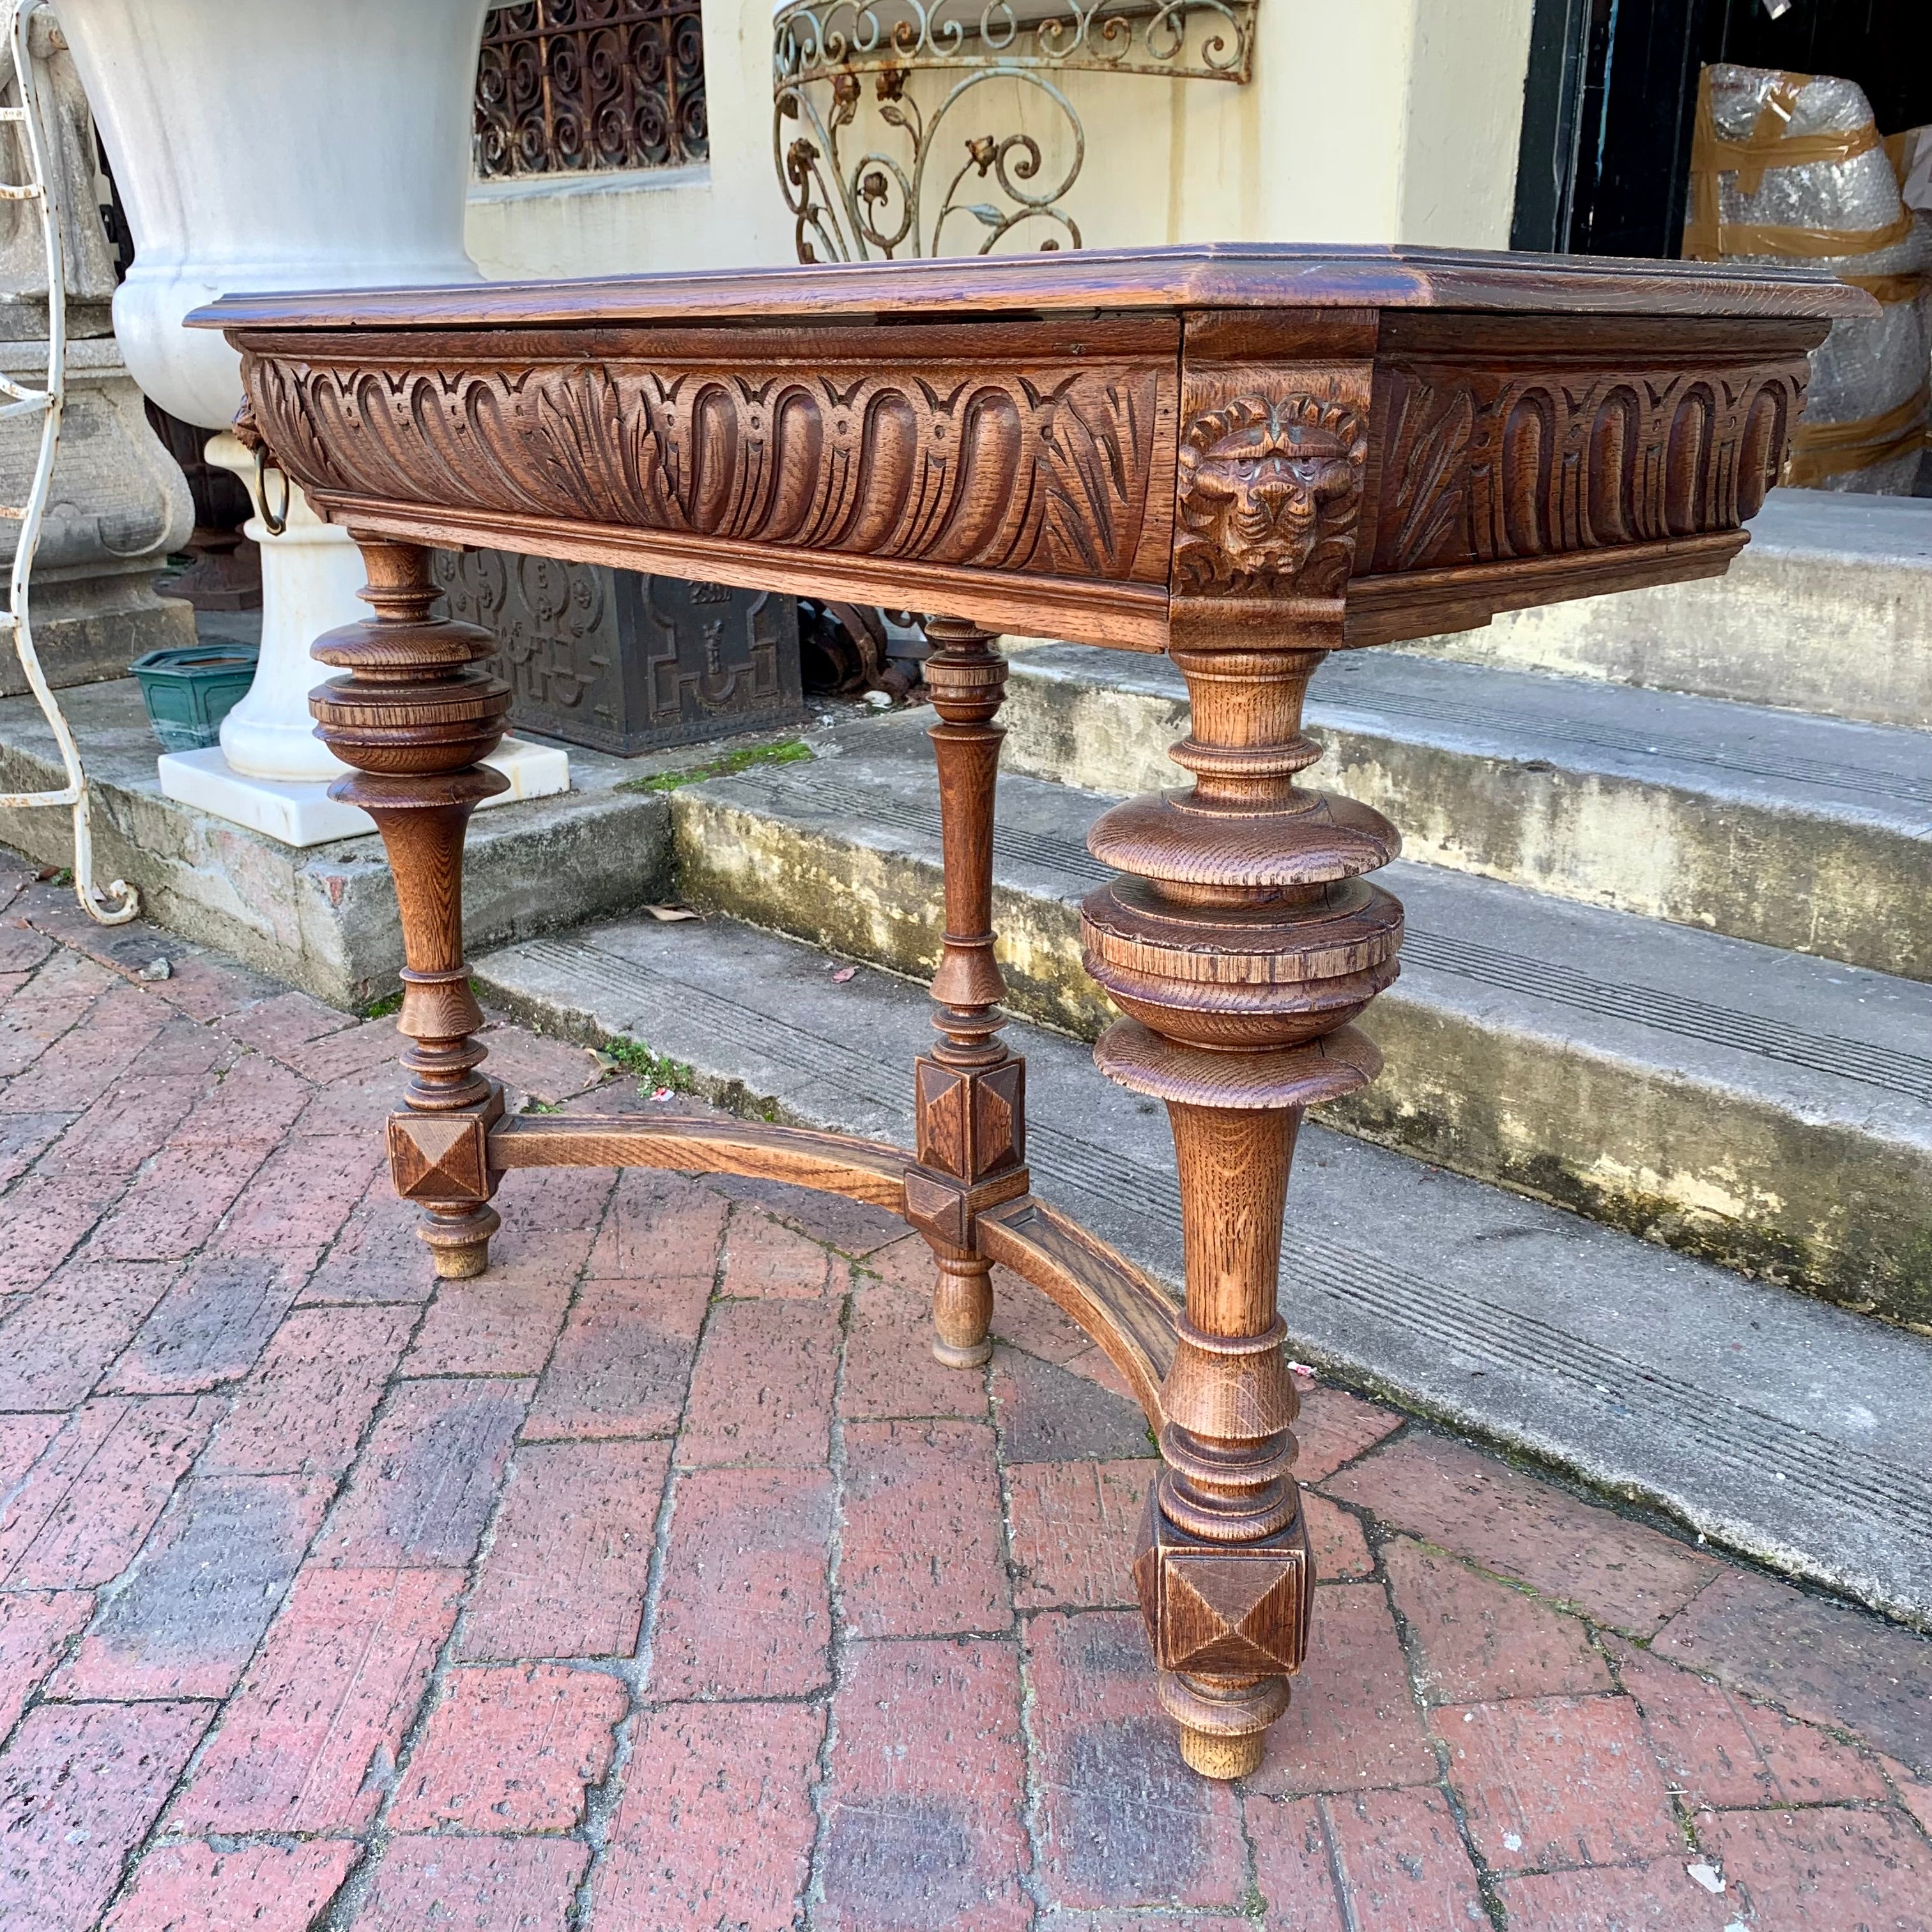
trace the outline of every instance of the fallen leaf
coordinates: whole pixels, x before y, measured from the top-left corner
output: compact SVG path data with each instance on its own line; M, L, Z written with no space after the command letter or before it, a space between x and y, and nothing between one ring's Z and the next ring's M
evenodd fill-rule
M831 976L832 982L836 984L845 984L854 978L857 970L856 966L848 965L833 973Z
M644 909L659 922L668 922L689 920L700 920L703 916L694 910L679 903L669 902L662 904L648 904Z

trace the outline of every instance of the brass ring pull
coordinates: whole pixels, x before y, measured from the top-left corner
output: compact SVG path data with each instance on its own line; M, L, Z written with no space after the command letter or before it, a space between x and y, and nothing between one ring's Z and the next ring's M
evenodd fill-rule
M262 520L267 535L277 537L285 532L292 496L292 485L286 472L270 461L266 446L258 446L256 451L257 492ZM267 479L271 470L282 478L283 491L280 509L271 508Z

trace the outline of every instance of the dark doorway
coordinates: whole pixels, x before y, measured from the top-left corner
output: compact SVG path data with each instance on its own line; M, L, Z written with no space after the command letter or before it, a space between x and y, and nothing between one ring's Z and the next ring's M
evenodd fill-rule
M1776 19L1764 0L1537 0L1527 82L1511 246L1521 250L1676 257L1681 248L1698 69L1701 64L1723 61L1850 78L1868 92L1882 134L1932 122L1932 7L1924 0L1793 0Z

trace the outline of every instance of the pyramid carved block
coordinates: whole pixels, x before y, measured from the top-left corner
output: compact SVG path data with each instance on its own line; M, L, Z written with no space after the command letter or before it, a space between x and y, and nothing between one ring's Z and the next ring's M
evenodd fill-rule
M1313 1583L1312 1562L1300 1516L1285 1530L1262 1542L1238 1545L1214 1544L1178 1530L1160 1513L1157 1491L1151 1496L1132 1575L1160 1667L1199 1677L1279 1676L1298 1671L1306 1655Z
M392 1114L388 1124L388 1145L393 1180L399 1196L418 1202L462 1202L487 1201L495 1190L488 1160L487 1138L489 1128L502 1113L501 1096L496 1096L494 1108L470 1109L444 1114L409 1113Z
M1017 1164L1023 1159L1024 1060L1013 1058L986 1072L963 1071L923 1057L916 1062L919 1158L927 1167L970 1181Z

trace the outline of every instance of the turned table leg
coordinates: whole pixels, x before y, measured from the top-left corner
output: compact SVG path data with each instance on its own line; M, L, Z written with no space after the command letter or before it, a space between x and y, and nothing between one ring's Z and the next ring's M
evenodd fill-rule
M494 648L486 632L428 614L438 596L426 550L413 545L358 538L370 578L361 594L376 616L327 634L312 647L314 657L344 671L310 694L320 736L353 772L331 786L331 796L362 807L376 823L391 863L404 929L403 1003L396 1025L409 1042L400 1059L411 1077L403 1112L390 1117L387 1140L397 1190L423 1208L419 1230L440 1276L465 1277L482 1274L499 1217L489 1202L497 1182L487 1159L487 1134L504 1111L501 1089L478 1070L487 1051L472 1037L483 1024L462 954L461 854L468 819L478 802L507 788L502 776L478 764L500 740L511 696L508 686L473 665Z
M1184 1222L1186 1309L1162 1394L1164 1469L1150 1500L1134 1576L1157 1655L1162 1703L1180 1722L1183 1756L1204 1775L1228 1779L1252 1771L1306 1649L1313 1579L1293 1467L1295 1401L1275 1298L1289 1162L1304 1109L1363 1086L1380 1064L1373 1046L1347 1024L1395 974L1402 916L1396 901L1360 878L1395 855L1394 830L1366 807L1297 788L1293 776L1322 754L1299 730L1302 700L1321 649L1240 647L1172 651L1192 701L1192 734L1172 754L1196 778L1193 789L1132 800L1103 815L1089 838L1094 854L1128 875L1090 896L1083 910L1088 968L1128 1016L1102 1035L1096 1058L1111 1078L1167 1102L1176 1144Z
M933 1304L934 1357L950 1366L973 1367L990 1357L991 1263L971 1245L974 1214L1024 1192L1024 1063L998 1038L1005 1017L998 1006L1005 990L994 960L991 912L994 791L1002 728L993 722L1002 700L1007 669L989 634L959 620L939 617L925 626L935 650L926 664L926 682L940 722L930 728L940 777L946 922L941 962L931 988L939 1042L916 1063L916 1166L907 1177L909 1216L931 1244L938 1270Z

